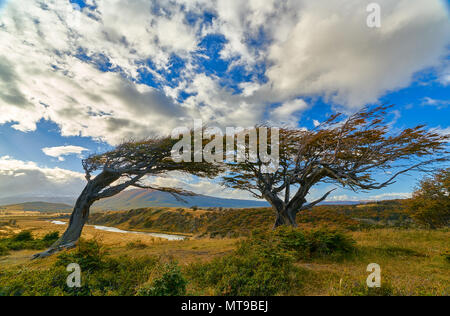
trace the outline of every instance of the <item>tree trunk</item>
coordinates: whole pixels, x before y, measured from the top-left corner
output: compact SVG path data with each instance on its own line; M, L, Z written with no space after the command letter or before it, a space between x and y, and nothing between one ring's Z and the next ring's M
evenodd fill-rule
M88 220L91 205L100 198L98 194L105 188L109 186L116 181L120 179L120 175L114 174L104 171L97 176L93 180L89 180L86 186L77 200L69 222L69 226L61 238L50 247L47 251L34 255L32 259L44 258L61 251L75 247L81 235L84 226Z
M281 226L289 226L296 227L298 226L296 222L296 213L293 209L288 209L283 206L283 207L278 208L274 207L273 208L276 214L276 220L274 225L274 229L275 229Z
M85 188L82 193L78 198L71 216L68 228L60 239L53 244L47 251L37 254L32 258L34 259L47 257L55 253L68 249L74 248L76 245L81 235L83 228L87 221L89 216L91 206L94 202L91 196L92 194L92 183L90 182Z

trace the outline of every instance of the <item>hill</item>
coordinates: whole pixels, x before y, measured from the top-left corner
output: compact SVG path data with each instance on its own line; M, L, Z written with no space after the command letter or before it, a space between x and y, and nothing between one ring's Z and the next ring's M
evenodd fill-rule
M190 234L199 236L222 237L232 237L245 236L255 229L272 229L274 218L273 212L270 208L224 209L213 208L205 210L197 210L178 208L143 208L128 211L114 212L105 212L92 214L89 221L91 224L115 227L127 230L137 230L157 232L166 232ZM298 225L305 228L320 227L324 226L352 231L357 231L365 229L389 227L407 227L415 225L401 201L385 201L370 204L331 206L319 206L309 211L303 212L298 216Z
M0 206L0 211L10 211L33 212L39 212L46 213L59 212L68 213L72 211L73 207L69 205L60 203L35 202L29 202L25 203L15 204L10 205Z
M267 207L269 203L259 201L217 198L203 195L182 197L183 201L178 200L172 195L170 193L143 189L136 189L134 190L124 191L113 197L96 202L93 206L93 209L102 210L127 210L152 207L191 207L195 206L201 208L217 207L232 208L244 208Z

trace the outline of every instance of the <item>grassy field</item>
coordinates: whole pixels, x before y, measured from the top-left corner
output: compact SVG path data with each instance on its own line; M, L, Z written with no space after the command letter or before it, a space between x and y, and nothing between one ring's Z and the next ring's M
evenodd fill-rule
M289 282L296 283L276 295L369 295L373 294L390 295L450 295L450 263L448 259L450 234L448 230L431 231L408 228L394 228L390 227L356 231L347 230L346 234L356 241L355 249L344 255L333 255L296 258L293 263L295 276ZM178 262L180 268L187 281L187 294L206 295L218 294L217 289L210 285L201 283L192 271L205 269L206 273L213 273L205 268L211 262L220 266L222 258L231 258L236 251L239 242L246 237L232 238L193 238L182 241L168 241L144 235L122 234L95 230L93 227L86 227L83 233L83 240L96 240L107 252L107 257L119 262L125 258L139 262L154 258L159 262ZM25 214L5 214L0 219L0 238L5 238L23 231L29 231L37 238L41 238L47 234L56 231L62 233L66 227L52 224L47 221L51 218L33 213ZM31 256L37 250L19 250L0 257L0 290L12 275L18 276L22 273L38 273L51 268L60 260L57 256L37 261L30 261ZM366 279L369 274L366 270L369 263L378 263L382 269L382 288L373 293L366 288ZM155 277L153 271L144 277L149 282ZM308 224L303 229L309 231ZM198 213L191 216L202 216ZM117 291L110 294L115 296Z

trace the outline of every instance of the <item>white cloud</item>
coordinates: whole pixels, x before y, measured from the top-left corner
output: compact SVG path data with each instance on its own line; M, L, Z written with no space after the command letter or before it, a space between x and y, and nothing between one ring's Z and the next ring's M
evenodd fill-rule
M148 179L152 185L163 187L181 188L185 190L195 192L193 193L199 194L223 198L234 199L255 199L249 194L239 190L226 189L218 183L213 182L203 179L199 179L193 176L189 175L182 174L177 172L174 172L165 177L149 177Z
M450 126L446 128L442 128L441 126L438 127L430 129L434 132L444 136L450 136Z
M80 155L82 153L89 150L85 148L78 146L60 146L58 147L47 147L42 149L42 150L46 155L51 157L58 158L59 161L64 161L64 156L76 154Z
M269 119L280 123L295 124L298 114L306 108L299 97L323 95L335 102L351 108L374 102L388 91L407 86L411 81L414 73L427 67L439 66L450 37L450 24L444 4L437 0L380 0L383 16L381 29L367 29L365 5L359 1L319 0L248 1L228 0L178 0L154 3L146 0L97 0L95 9L74 10L68 1L21 0L8 2L0 17L0 107L0 124L13 122L13 127L21 131L34 131L39 120L45 119L57 122L63 136L86 136L116 144L127 138L147 137L151 134L165 133L193 118L201 118L205 121L223 126L249 126L265 120L265 113L273 114ZM266 65L267 84L255 79L239 84L242 94L228 89L219 78L211 74L199 73L194 61L202 52L198 44L206 34L221 34L228 40L220 55L225 59L233 59L232 67L240 64L253 73L262 64ZM173 54L183 59L184 67L177 71L179 82L169 82L163 73L169 71ZM188 16L201 15L206 11L214 13L215 17L210 24L188 23ZM158 89L138 83L142 71L147 72ZM179 102L177 97L182 90L193 95L183 102ZM269 106L274 103L283 104L271 112ZM109 68L109 73L97 68ZM153 67L148 66L147 61L152 61Z
M78 195L84 185L84 175L80 173L60 168L49 168L40 166L33 162L17 160L8 156L4 156L0 158L0 198L15 196L25 196L28 194L39 194L43 196L49 196L50 191L52 197Z
M384 193L382 194L377 195L373 195L366 197L362 197L350 196L345 194L341 195L335 195L328 198L327 201L338 202L343 202L348 201L352 202L361 201L380 201L385 200L402 199L406 199L411 198L412 194L410 193Z
M289 97L301 95L320 94L337 103L353 108L360 107L368 103L376 102L385 92L408 86L411 82L414 73L428 67L439 66L442 58L446 56L450 35L450 22L444 1L416 0L378 1L382 9L382 27L378 29L370 29L366 25L367 14L365 10L367 3L356 0L346 1L334 0L294 1L302 4L297 12L298 18L290 29L274 30L276 40L269 50L269 58L273 64L267 72L270 82L279 97Z
M300 118L298 114L309 107L304 100L300 99L296 99L285 103L278 107L272 110L270 114L271 121L275 122L282 125L288 125L296 127L298 122Z
M422 105L431 106L432 106L440 110L441 109L447 108L450 104L450 101L448 100L439 100L428 97L427 97L422 100Z

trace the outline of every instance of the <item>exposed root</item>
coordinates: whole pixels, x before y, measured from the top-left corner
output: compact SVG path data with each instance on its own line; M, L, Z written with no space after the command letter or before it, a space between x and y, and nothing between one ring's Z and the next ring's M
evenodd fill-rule
M41 259L46 258L54 254L67 250L75 248L77 243L76 242L73 242L62 245L54 246L43 252L36 254L32 256L31 260Z

